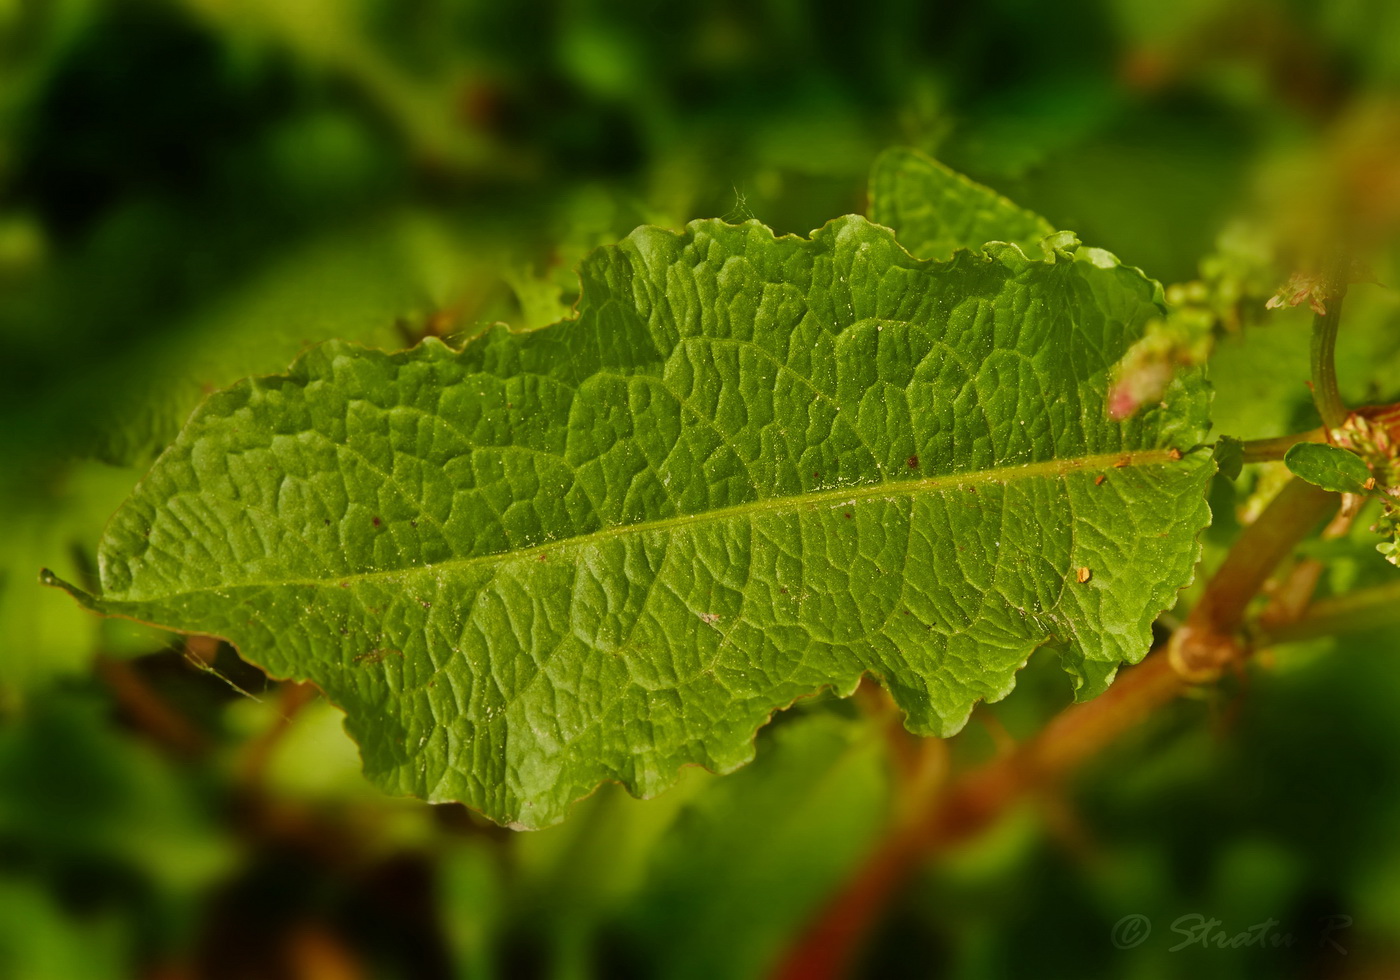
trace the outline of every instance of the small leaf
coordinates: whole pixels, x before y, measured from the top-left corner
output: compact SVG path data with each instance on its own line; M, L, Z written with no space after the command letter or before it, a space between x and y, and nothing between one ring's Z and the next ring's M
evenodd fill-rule
M1039 242L1056 231L1045 219L1019 207L992 190L966 178L916 150L896 147L883 153L874 164L870 181L871 219L894 229L902 245L916 256L945 260L958 248L978 248L990 241L1014 243L1029 255L1040 256Z
M1238 478L1242 470L1243 464L1243 443L1238 439L1227 436L1221 436L1217 441L1214 452L1217 468L1221 475L1232 481Z
M1368 491L1367 481L1374 485L1370 469L1360 457L1353 453L1337 447L1321 443L1301 442L1291 447L1285 457L1286 466L1294 475L1310 483L1330 491L1361 494Z
M210 398L113 519L100 548L101 596L76 595L95 610L225 637L273 674L314 680L345 710L369 775L388 791L464 801L498 820L535 828L559 821L569 803L610 778L645 796L662 791L688 762L727 772L751 759L753 733L778 709L826 687L848 695L867 672L880 677L920 734L952 734L978 700L1003 698L1035 649L1056 648L1084 698L1147 652L1152 621L1192 576L1213 460L1198 452L1208 397L1199 372L1184 372L1160 403L1125 421L1107 416L1110 369L1160 311L1157 285L1096 249L1035 261L1008 245L932 263L912 258L884 228L847 216L802 239L759 226L696 221L679 234L645 227L584 263L578 319L526 334L495 328L456 352L434 341L394 355L334 342L309 350L286 376L249 380Z

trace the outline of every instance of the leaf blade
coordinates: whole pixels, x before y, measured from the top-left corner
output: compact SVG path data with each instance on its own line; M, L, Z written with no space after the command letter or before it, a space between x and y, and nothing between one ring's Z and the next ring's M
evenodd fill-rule
M1045 219L1014 204L991 189L974 182L914 149L894 148L882 153L871 170L870 189L872 220L895 229L902 244L915 256L945 260L958 248L976 249L991 241L1011 242L1030 255L1039 255L1038 243L1056 231Z
M114 520L101 550L102 610L227 637L274 674L314 679L344 708L370 774L388 790L462 801L519 826L546 826L602 779L617 779L642 796L664 790L684 762L728 772L751 758L753 732L776 710L827 685L848 694L866 671L882 676L918 731L948 733L961 726L976 699L1002 697L1033 650L1054 644L1087 695L1146 651L1151 621L1191 575L1211 461L1203 452L1180 457L1201 435L1201 393L1183 388L1168 406L1116 423L1102 409L1109 368L1155 311L1155 284L1093 252L1080 261L1030 262L1015 249L964 254L949 264L913 260L884 229L848 217L805 238L776 238L763 226L694 222L682 235L645 228L585 264L579 320L524 335L496 329L457 353L435 342L394 355L332 343L305 354L285 377L249 381L212 397Z
M1301 442L1290 447L1285 457L1285 464L1294 475L1325 490L1336 492L1360 494L1367 492L1367 481L1373 481L1370 469L1358 455L1336 446L1322 443Z

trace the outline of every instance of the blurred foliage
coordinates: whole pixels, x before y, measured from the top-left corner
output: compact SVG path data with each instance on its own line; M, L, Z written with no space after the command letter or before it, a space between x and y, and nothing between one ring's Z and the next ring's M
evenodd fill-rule
M788 233L864 207L868 167L891 144L917 147L1172 285L1176 318L1210 334L1217 432L1248 439L1311 429L1305 309L1263 313L1266 294L1343 243L1379 282L1351 287L1337 359L1344 396L1355 404L1400 398L1400 250L1400 7L1390 0L1112 0L828 3L551 0L0 0L0 538L0 977L205 977L764 976L899 815L905 769L881 711L821 697L785 713L760 735L758 761L724 780L697 771L660 799L640 803L606 787L554 830L524 836L492 828L460 808L383 799L364 783L336 711L309 691L272 685L224 648L94 619L34 581L41 563L82 582L103 521L207 390L282 367L307 345L334 335L394 348L430 334L461 340L496 320L534 329L568 315L580 256L640 223L754 217ZM864 947L861 976L1373 977L1394 973L1400 942L1398 635L1384 631L1279 649L1243 677L1170 707L1058 790L1008 815L990 834L918 872ZM965 767L1038 730L1069 698L1056 672L1033 660L1016 691L949 743L949 765ZM1348 537L1311 546L1326 562L1323 593L1387 580L1362 519ZM1197 912L1234 934L1271 919L1293 946L1179 949L1172 922ZM1217 482L1206 564L1216 563L1260 472ZM1139 947L1119 949L1112 929L1128 914L1147 915L1154 930ZM1322 940L1321 921L1341 914L1343 955Z

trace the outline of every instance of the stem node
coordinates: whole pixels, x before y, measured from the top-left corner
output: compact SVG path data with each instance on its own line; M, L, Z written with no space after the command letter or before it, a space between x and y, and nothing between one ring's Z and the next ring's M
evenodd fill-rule
M1243 660L1247 655L1247 649L1238 639L1212 630L1204 630L1187 625L1181 628L1173 635L1167 648L1167 655L1173 671L1185 681L1192 684L1206 684L1218 680L1228 665Z

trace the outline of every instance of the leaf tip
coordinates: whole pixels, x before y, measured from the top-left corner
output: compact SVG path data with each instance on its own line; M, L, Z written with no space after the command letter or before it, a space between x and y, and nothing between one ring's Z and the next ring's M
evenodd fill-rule
M62 588L69 591L73 591L71 587L48 568L41 568L39 572L38 580L40 584Z
M96 598L80 588L66 581L47 568L41 568L38 577L39 584L60 589L68 593L84 607L98 612Z

